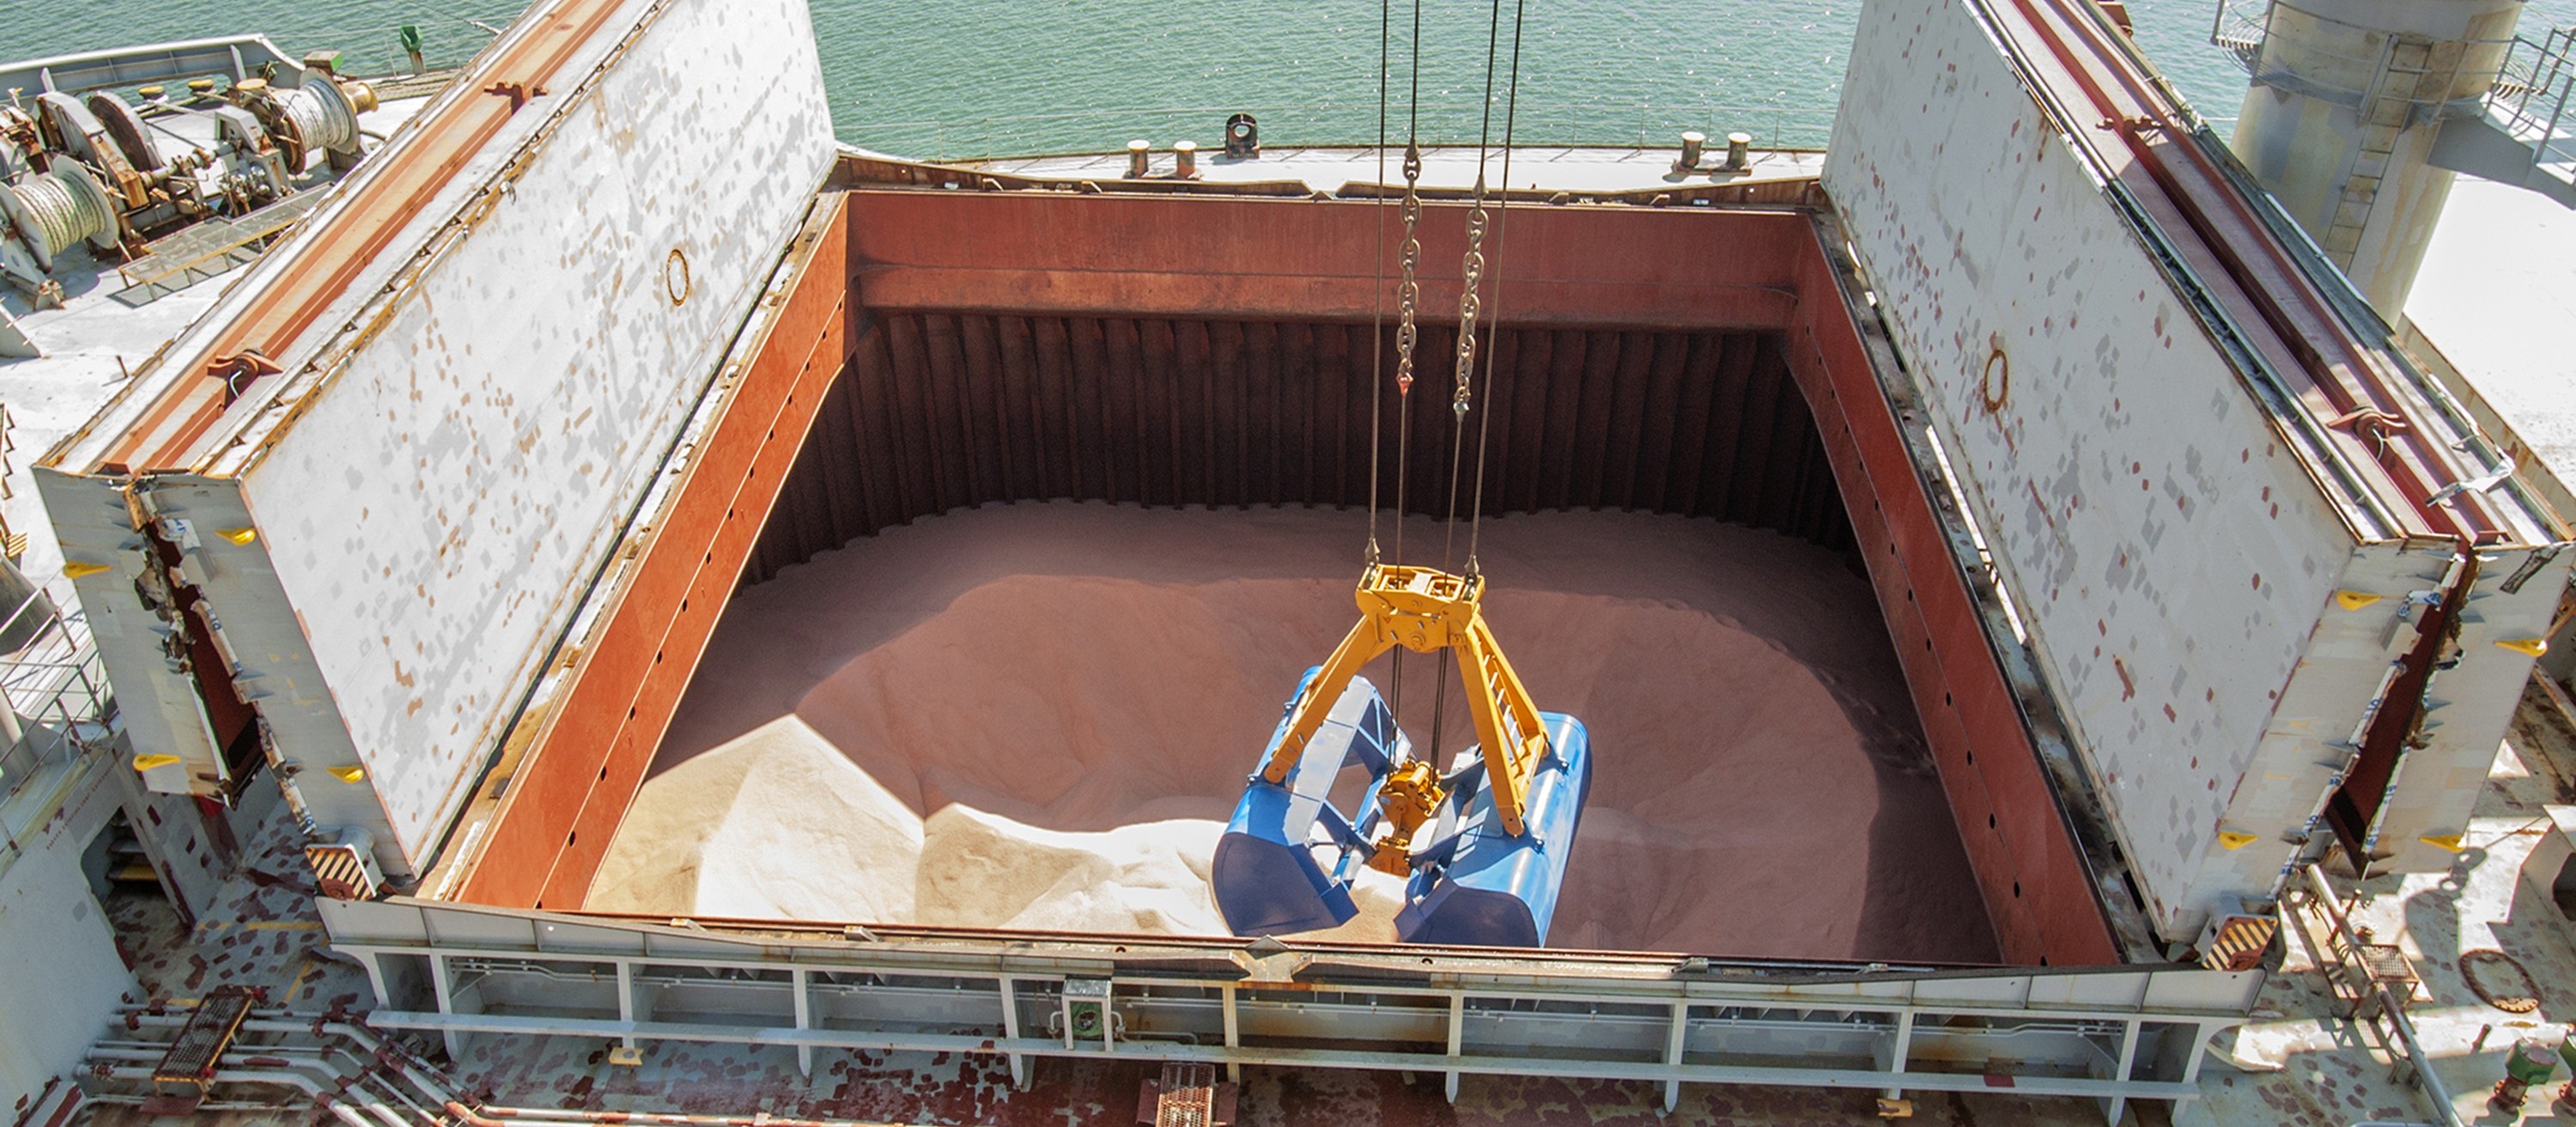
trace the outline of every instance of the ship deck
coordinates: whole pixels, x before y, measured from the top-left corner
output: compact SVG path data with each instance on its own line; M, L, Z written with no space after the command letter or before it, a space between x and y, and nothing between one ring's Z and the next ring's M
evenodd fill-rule
M1145 1059L1054 1053L1048 1042L1021 1032L930 1030L932 1039L947 1037L954 1052L884 1051L858 1042L879 1031L808 1027L804 1007L815 1002L807 977L848 972L812 968L781 969L800 950L817 946L814 935L762 938L782 950L780 966L712 969L687 967L685 958L662 952L686 951L679 943L656 950L651 943L718 932L738 943L775 935L774 925L726 920L584 919L543 909L532 893L517 907L492 911L485 932L434 936L422 953L401 952L391 958L418 961L434 983L436 1010L408 998L399 1001L383 979L387 961L365 948L392 944L368 926L413 910L415 903L317 905L284 811L273 812L249 838L242 863L191 925L150 896L127 893L110 897L109 910L139 982L162 1013L132 1013L110 1027L96 1061L135 1061L154 1052L156 1024L220 986L255 986L267 989L270 1026L244 1045L240 1070L211 1109L255 1119L306 1118L313 1103L251 1074L305 1051L290 1027L309 1024L317 1039L325 1027L375 1005L388 1028L409 1023L408 1052L433 1057L435 1031L446 1030L452 1057L443 1070L467 1103L448 1107L453 1117L481 1124L501 1115L499 1108L528 1109L516 1116L552 1120L617 1121L679 1110L725 1117L724 1123L795 1120L1021 1123L1075 1119L1123 1120L1155 1066ZM2295 897L2285 907L2290 933L2288 960L2265 988L2250 1023L2222 1037L2204 1067L2196 1047L2184 1082L2197 1098L2185 1102L2173 1115L2175 1123L2298 1122L2411 1119L2423 1114L2419 1093L2388 1078L2406 1056L2394 1032L2371 1020L2355 1020L2350 969L2336 952L2350 937L2336 933L2333 917L2344 915L2368 931L2370 965L2384 973L2401 967L2419 981L2403 984L2413 998L2412 1020L2423 1049L2436 1062L2425 1086L2451 1093L2451 1110L2458 1119L2493 1120L2479 1114L2484 1085L2500 1072L2500 1058L2520 1032L2546 1030L2576 1011L2566 983L2576 981L2576 948L2559 905L2551 900L2558 863L2565 856L2571 810L2576 810L2576 716L2552 683L2534 682L2449 871L2336 886L2327 904ZM812 349L785 356L781 372L825 353L845 295L871 315L930 331L962 316L1070 319L1133 316L1134 294L1144 294L1152 317L1202 322L1212 312L1250 323L1287 320L1306 305L1347 321L1364 315L1362 277L1314 269L1291 280L1306 288L1287 295L1257 295L1271 304L1243 300L1236 308L1206 305L1204 277L1126 253L1147 245L1155 228L1140 218L1123 238L1084 248L1085 261L1122 261L1139 287L1122 294L1063 296L1032 308L1025 296L1032 279L1043 279L1047 262L1002 262L996 254L960 256L972 261L945 261L902 237L917 228L953 232L937 224L906 224L884 218L925 215L931 208L976 209L988 219L1022 207L1025 229L991 224L999 239L1044 229L1029 217L1052 205L1009 198L1037 193L850 193L878 211L879 227L848 243L853 263L865 259L870 275L840 291L841 277L787 301L800 326L815 332L787 343ZM1698 1119L1757 1123L1863 1120L1875 1110L1873 1086L1843 1077L1841 1090L1682 1082L1678 1078L1570 1080L1541 1076L1403 1071L1403 1067L1285 1068L1307 1046L1258 1046L1277 1051L1269 1062L1242 1064L1239 1122L1459 1123L1638 1122L1674 1107L1673 1085L1680 1087L1679 1113ZM1256 160L1230 161L1212 150L1202 152L1197 180L1179 181L1157 176L1168 169L1169 154L1158 156L1146 176L1128 179L1125 154L1031 157L1020 161L992 161L958 171L861 155L883 169L904 169L912 184L1024 188L1038 186L1144 194L1189 193L1204 188L1240 194L1385 196L1383 156L1371 149L1274 149ZM1817 156L1806 153L1764 154L1745 175L1674 172L1668 149L1528 150L1519 151L1506 188L1518 203L1726 204L1776 212L1768 206L1813 200ZM0 368L0 388L28 387L32 412L27 441L40 441L38 428L77 422L86 402L124 393L131 350L170 337L203 314L231 284L216 278L169 297L167 311L126 319L98 273L60 316L28 316L25 321L40 346L64 340L54 357ZM1939 1124L2098 1122L2102 1108L2091 1100L2042 1098L2011 1090L2014 1076L1967 1073L1928 1076L1960 1091L1912 1092L1914 1118ZM629 972L670 973L675 1015L691 1013L679 995L723 994L729 978L795 984L795 1029L780 1028L774 1015L745 1013L732 1032L693 1041L655 1025L650 992L638 994ZM603 936L634 936L643 951L568 973L552 1010L533 1004L515 1011L506 993L498 1005L451 1009L449 992L481 989L481 979L548 978L581 956L534 943L538 955L508 966L516 952L494 955L512 928L536 936L561 931L589 941ZM1096 935L909 935L886 928L900 955L948 944L1001 966L1032 947L1059 953L1069 965L1106 947L1125 954L1124 940ZM1587 328L1638 317L1641 300L1679 288L1671 277L1633 279L1620 292L1566 290L1550 309L1581 308L1565 325ZM689 559L713 563L712 535L695 542L669 541L671 557L687 566L675 591L699 591L701 620L713 615L707 595L728 587L749 549L749 531L730 533L727 564L702 574ZM1503 179L1500 167L1472 148L1434 151L1425 162L1424 194L1455 201L1490 167L1490 181ZM548 848L569 855L578 829L613 821L624 811L613 801L556 806L529 803L536 813L557 819L528 832L561 843ZM1970 598L1938 591L1953 612L1943 642L1969 648L1921 660L1937 670L1998 632L1997 619L1979 617ZM680 690L665 683L612 684L596 705L599 717L635 719L635 704L667 706ZM1296 980L1296 971L1246 977L1246 992L1358 993L1348 979ZM114 1070L100 1071L101 1119L112 1123L142 1115L118 1109L143 1095ZM1670 1075L1675 1076L1694 1009L1740 1009L1737 1005L1699 1006L1691 994L1671 1003ZM1910 481L1926 464L1891 434L1879 443L1894 456L1877 467L1890 481ZM1639 957L1601 956L1610 975L1680 981L1686 969L1651 966ZM1789 283L1735 284L1737 311L1745 321L1792 287ZM1160 952L1174 961L1238 959L1246 967L1269 958L1303 958L1303 955L1216 951L1213 947ZM1374 959L1373 969L1394 977L1387 964L1454 953L1382 948L1343 960L1345 966ZM945 492L917 501L895 490L878 499L901 507L905 519L953 506ZM1634 237L1619 248L1638 260L1662 253L1705 259L1721 257ZM1760 330L1812 342L1834 317L1813 317L1795 325L1761 322ZM1868 364L1843 366L1844 390L1876 407L1878 389L1861 374ZM2125 1079L2130 1065L2117 1021L2081 1034L2106 1039ZM1993 716L2013 716L2003 676L1972 686L1985 690ZM2050 904L2062 918L2089 925L2088 903L2066 897L2064 887ZM1465 988L1451 986L1448 1053L1456 1058ZM1535 957L1512 965L1488 951L1477 973L1504 977L1545 960ZM329 928L337 932L352 912L375 913L340 936L345 953L332 953L323 916L338 912ZM495 777L492 801L508 781L510 799L533 793L532 776ZM579 769L559 773L587 790L597 757L564 759ZM734 452L793 458L793 439L784 447L733 442ZM1857 300L1853 293L1834 294L1833 262L1825 262L1812 294ZM637 666L662 666L663 652L655 643L629 648ZM854 945L879 939L862 924L823 937ZM1005 1027L1017 1021L1009 968L1000 980ZM707 511L731 522L733 493L707 494ZM1926 539L1951 529L1928 511L1912 520ZM1233 1047L1236 985L1224 985L1227 1045ZM1566 1026L1579 1026L1600 1014L1578 1011L1581 1000L1561 1003ZM2508 1012L2491 1001L2526 991L2535 1004L2526 1010ZM1746 215L1744 226L1793 226L1780 214ZM448 904L438 927L478 918L470 911ZM370 1071L399 1071L397 1053L376 1053ZM1925 680L1917 692L1949 704L1947 685ZM981 489L986 470L968 463L957 480ZM1916 559L1931 564L1956 562L1939 543ZM789 405L796 387L812 388L805 410L821 397L819 385L800 381L781 393ZM1875 415L1825 430L1848 440L1854 426L1881 422ZM2050 793L2032 765L2023 796ZM2028 800L2017 806L2034 820L2059 811ZM509 856L514 869L547 855L523 849ZM1670 217L1641 207L1616 209L1649 222ZM801 419L780 415L794 425L780 424L762 442L801 428ZM1716 977L1738 968L1714 968L1702 959L1692 972ZM602 987L598 967L611 966L617 994ZM2497 950L2500 956L2475 963L2463 957L2471 951ZM1457 261L1452 247L1436 246L1432 261ZM1904 641L1934 642L1918 622ZM1575 219L1531 220L1524 230L1538 231L1547 223L1573 224ZM977 375L971 360L940 378ZM578 857L563 876L569 886L584 872ZM1323 213L1355 204L1293 204ZM2112 968L2149 982L2154 969ZM2081 872L2071 846L2060 871ZM1590 209L1532 209L1568 218ZM30 554L40 579L53 560ZM646 625L668 626L674 620L666 608ZM993 486L1005 494L1025 492L1007 479ZM755 1017L772 1022L749 1034L740 1033ZM2210 1026L2234 1021L2234 1011L2207 1018ZM2139 1038L2134 1016L2124 1035L2133 1047ZM770 461L758 462L764 481L775 479ZM1818 231L1774 232L1817 241ZM639 568L662 566L657 555L645 554ZM563 1006L590 1005L591 1011L566 1016ZM13 506L32 504L31 490L11 500ZM1259 226L1239 219L1223 225L1231 230ZM1677 302L1648 313L1676 316ZM2011 899L2022 898L2021 881L2011 880ZM846 1034L843 1044L808 1035ZM674 307L684 302L685 287L671 292ZM604 835L579 836L595 850ZM804 1037L795 1047L763 1042ZM705 498L683 492L675 506ZM518 889L489 903L514 903ZM594 745L568 744L574 752L597 751ZM1901 1021L1912 1031L1911 1000ZM1895 604L1894 587L1882 590L1882 599ZM1902 590L1904 605L1912 606L1916 592ZM347 950L366 960L363 967L348 961ZM662 545L643 541L640 549L657 553ZM102 775L120 765L94 762ZM1842 243L1828 228L1824 244ZM1409 1058L1438 1062L1436 1053ZM1946 495L1927 503L1946 508ZM2058 1016L2061 1027L2081 1019ZM1839 300L1826 313L1844 312Z
M1824 162L1822 151L1778 148L1755 149L1743 171L1720 171L1726 144L1719 136L1693 171L1678 170L1675 146L1515 146L1508 156L1509 187L1516 193L1626 193L1746 185L1816 176ZM1198 157L1199 182L1211 185L1241 185L1295 181L1311 190L1350 195L1403 187L1401 147L1383 152L1373 146L1267 146L1251 157L1228 157L1221 149L1201 148ZM1445 193L1473 190L1481 173L1494 191L1505 187L1506 160L1502 148L1446 145L1424 148L1420 186ZM1130 158L1124 153L1079 153L958 162L956 166L1028 178L1104 181L1124 180ZM1169 184L1175 157L1167 145L1152 154L1148 182Z
M39 354L30 356L0 351L0 528L27 538L19 568L40 583L58 574L63 558L28 473L44 453L153 371L169 344L205 316L267 250L293 238L301 219L272 235L242 241L218 240L189 256L196 261L155 282L130 277L110 258L82 242L58 255L54 278L64 287L61 305L39 309L16 287L0 286L0 312ZM435 95L432 91L389 99L359 117L367 133L390 138L413 120ZM305 208L329 201L333 175L318 163L284 204ZM155 241L156 249L191 241L192 226ZM59 606L75 606L69 584L57 583L51 592Z
M2423 981L2410 1018L2463 1123L2510 1123L2482 1106L2514 1038L2576 1019L2576 941L2530 862L2564 855L2564 831L2576 809L2576 719L2561 698L2536 681L2527 693L2453 872L2334 882L2352 921L2404 953ZM1146 1062L1040 1058L1026 1086L1015 1085L1000 1055L861 1052L819 1057L811 1079L800 1074L793 1048L649 1043L636 1064L617 1064L598 1038L481 1034L448 1074L485 1104L592 1118L666 1112L833 1121L1016 1125L1123 1117L1154 1072ZM2308 1127L2424 1119L2422 1096L2390 1077L2404 1057L2381 1025L2352 1019L2319 912L2305 904L2293 911L2288 960L2267 984L2250 1023L2216 1040L2192 1099L2171 1116L2177 1127L2278 1123ZM1725 1122L1759 1126L1864 1121L1875 1112L1870 1092L1687 1084L1673 1119L1662 1116L1660 1083L1467 1075L1453 1105L1434 1074L1244 1067L1238 1124L1326 1122L1369 1125ZM216 910L188 931L156 896L120 893L106 905L150 1002L177 1011L222 985L267 989L268 1004L303 1016L363 1009L371 989L363 972L330 952L282 810L249 845L249 861ZM2102 1123L2100 1107L2087 1099L2040 1099L1999 1091L1915 1094L1913 1122L1953 1127ZM2460 968L2463 952L2502 949L2536 989L2538 1009L2514 1014L2488 1004ZM150 1118L118 1105L100 1105L95 1123L141 1123ZM2535 1089L2527 1122L2544 1123L2553 1089ZM282 1098L274 1115L303 1115L304 1103Z

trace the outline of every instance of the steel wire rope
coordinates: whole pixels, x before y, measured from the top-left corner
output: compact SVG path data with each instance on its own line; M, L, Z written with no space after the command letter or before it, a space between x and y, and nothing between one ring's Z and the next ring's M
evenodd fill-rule
M1498 376L1500 310L1502 306L1503 277L1498 258L1493 280L1493 310L1488 319L1488 339L1485 351L1485 381L1487 385L1487 410L1478 413L1478 436L1474 494L1470 509L1470 541L1465 572L1472 577L1480 573L1479 556L1482 504L1485 485L1491 405ZM1506 122L1501 171L1502 189L1497 202L1494 235L1498 251L1503 245L1509 210L1510 170L1516 132L1517 86L1527 0L1515 0L1515 31L1506 96Z
M1451 455L1441 570L1447 571L1453 559L1460 472L1463 468L1464 423L1471 406L1476 347L1475 336L1481 301L1480 288L1485 265L1482 250L1487 223L1485 200L1488 184L1486 170L1491 144L1491 115L1502 0L1491 0L1478 151L1478 171L1467 219L1467 248L1462 258L1462 284L1456 362L1453 372ZM1451 651L1445 646L1438 654L1431 747L1435 765L1441 752L1445 723L1445 691ZM1480 414L1479 478L1482 474L1481 439L1484 423ZM1515 47L1516 54L1520 30L1516 22Z
M1412 0L1408 53L1408 93L1407 148L1402 169L1407 183L1400 211L1405 234L1400 248L1402 279L1398 292L1399 327L1397 337L1398 461L1395 528L1395 561L1400 567L1404 561L1405 524L1409 494L1409 391L1413 381L1413 355L1418 336L1418 269L1421 250L1417 231L1421 208L1418 186L1422 166L1419 145L1419 86L1421 51L1421 0ZM1406 647L1397 646L1391 655L1390 713L1401 721ZM1382 56L1391 21L1391 0L1382 0ZM1382 396L1373 389L1372 412L1374 433L1376 413L1382 409ZM1384 195L1383 166L1385 145L1380 137L1380 199ZM1381 73L1381 118L1383 123L1386 83Z
M1375 284L1373 292L1370 459L1368 509L1368 536L1364 559L1372 567L1379 562L1378 521L1382 451L1382 414L1385 304L1386 295L1385 260L1385 179L1392 0L1381 0L1381 44L1378 91L1378 116L1375 201L1372 208Z

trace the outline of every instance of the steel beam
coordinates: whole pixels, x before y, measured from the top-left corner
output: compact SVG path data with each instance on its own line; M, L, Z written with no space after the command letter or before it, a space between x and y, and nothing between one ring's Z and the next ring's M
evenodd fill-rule
M1218 1064L1409 1070L1461 1076L1534 1072L1657 1083L1672 1102L1684 1082L1938 1091L1994 1089L2095 1098L2114 1111L2132 1099L2191 1099L2199 1056L2212 1036L2241 1022L2263 976L2179 967L1958 972L1752 963L1711 968L1705 961L1646 955L1607 960L1539 953L1428 948L1403 958L1363 946L1301 948L1289 965L1252 957L1239 940L1131 939L1114 952L1072 939L964 932L855 941L766 931L744 934L428 904L422 901L325 903L335 950L366 965L374 982L399 982L388 962L428 962L435 989L380 993L370 1023L450 1037L563 1035L608 1040L787 1045L801 1050L958 1052L1002 1055L1024 1083L1030 1057L1078 1055ZM1117 1037L1080 1048L1021 1022L1021 1005L1051 1006L1072 982L1107 983ZM595 983L618 983L618 1018L603 1017Z
M1394 209L1371 202L1224 198L1110 198L1042 193L977 193L867 190L851 192L851 255L858 303L873 311L1006 312L1027 315L1221 318L1276 321L1365 320L1391 310L1381 279L1397 277L1399 236L1381 239L1377 225L1394 223ZM1490 260L1510 263L1511 320L1514 325L1689 329L1777 328L1792 321L1804 219L1801 211L1520 205L1484 249ZM1465 253L1463 205L1434 204L1420 225L1424 262L1456 261ZM1454 323L1460 280L1425 270L1421 285L1424 322Z

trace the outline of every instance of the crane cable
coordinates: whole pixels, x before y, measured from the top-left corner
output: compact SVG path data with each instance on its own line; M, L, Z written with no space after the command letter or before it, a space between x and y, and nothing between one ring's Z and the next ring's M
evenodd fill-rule
M1384 328L1385 312L1385 192L1374 192L1373 227L1375 238L1373 261L1376 277L1373 293L1370 463L1368 494L1368 535L1365 551L1365 564L1374 567L1379 561L1378 520L1382 435L1380 403L1383 393ZM1376 151L1377 173L1375 183L1384 185L1385 175L1392 0L1381 0L1381 29L1377 144Z
M1418 189L1422 168L1419 136L1421 0L1413 0L1409 46L1407 142L1403 166L1406 184L1401 209L1404 236L1400 246L1401 281L1398 290L1397 374L1398 452L1394 554L1398 565L1404 562L1404 526L1409 488L1409 390L1413 383L1414 352L1418 334L1420 244L1417 232L1422 209ZM1378 277L1379 301L1383 301L1383 232L1385 129L1388 108L1391 0L1381 0L1381 39L1379 167ZM1373 356L1370 533L1367 555L1371 567L1379 561L1376 531L1379 500L1378 477L1383 391L1376 378L1384 359L1380 351ZM1392 656L1391 703L1395 715L1402 715L1404 654L1400 646Z
M1467 248L1463 257L1460 320L1454 377L1452 453L1443 570L1452 561L1464 446L1464 423L1472 405L1478 352L1476 331L1482 310L1481 286L1487 265L1483 250L1490 221L1499 242L1500 220L1489 219L1486 204L1489 187L1486 173L1491 145L1492 108L1502 0L1492 0L1477 174L1467 221ZM1508 216L1510 144L1515 123L1518 67L1526 0L1515 0L1515 24L1503 160L1504 188L1495 199L1496 211ZM1478 415L1478 451L1473 504L1470 515L1471 544L1466 574L1473 576L1477 569L1474 546L1480 523L1488 413ZM1500 321L1489 322L1485 364L1487 377L1491 377ZM1499 311L1501 275L1495 272L1496 307Z
M1420 291L1418 275L1422 249L1417 233L1421 214L1419 187L1422 165L1418 134L1421 27L1421 0L1413 0L1410 50L1407 143L1403 165L1405 187L1400 211L1404 234L1400 247L1401 279L1398 290L1399 327L1397 337L1398 472L1397 477L1396 558L1400 565L1404 561L1403 538L1409 479L1409 392L1414 380L1414 354L1419 332L1417 321ZM1373 413L1381 405L1373 400Z
M1489 185L1486 173L1492 138L1492 108L1502 2L1491 0L1484 92L1478 149L1478 170L1467 219L1467 248L1462 259L1462 284L1452 404L1451 458L1442 570L1447 571L1453 558L1459 488L1465 444L1464 424L1473 402L1477 358L1476 333L1482 303L1481 288L1486 266L1483 250L1490 217L1486 207ZM1511 113L1507 111L1504 190L1497 200L1497 209L1508 213L1509 133L1516 108L1518 55L1526 0L1516 0L1514 46L1509 94L1514 100ZM1431 747L1436 762L1442 746L1449 653L1445 647L1438 656ZM1476 509L1481 510L1485 461L1486 415L1479 414L1477 480L1474 494ZM1480 528L1480 512L1471 514L1471 544L1467 573L1472 579L1478 568L1474 550ZM1492 348L1487 349L1486 367L1490 375ZM1496 275L1496 293L1499 298L1500 282Z
M1515 29L1507 91L1506 125L1502 159L1502 194L1498 200L1495 234L1497 245L1501 244L1509 208L1510 172L1516 126L1518 75L1527 0L1515 0ZM1470 508L1470 541L1465 569L1470 576L1480 573L1479 552L1490 416L1490 410L1479 414L1474 498ZM1494 277L1494 315L1488 319L1485 375L1489 404L1498 378L1496 368L1503 283L1503 273L1497 268Z

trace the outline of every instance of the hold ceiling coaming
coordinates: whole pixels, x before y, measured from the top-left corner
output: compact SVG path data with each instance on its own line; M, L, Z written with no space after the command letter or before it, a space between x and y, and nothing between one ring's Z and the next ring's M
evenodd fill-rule
M804 4L693 0L575 0L518 24L347 183L301 235L253 268L208 318L46 461L57 481L114 482L136 468L141 511L244 532L239 541L200 535L207 604L248 695L255 695L318 820L369 831L383 869L405 878L435 849L711 380L727 346L778 267L833 156L829 117ZM109 570L76 581L85 605L132 596L123 545L81 545ZM159 654L101 638L113 680L171 690L137 666ZM251 348L284 371L233 384L241 398L225 405L220 362ZM761 68L705 67L714 48L765 61ZM186 485L191 498L154 511L162 485Z

